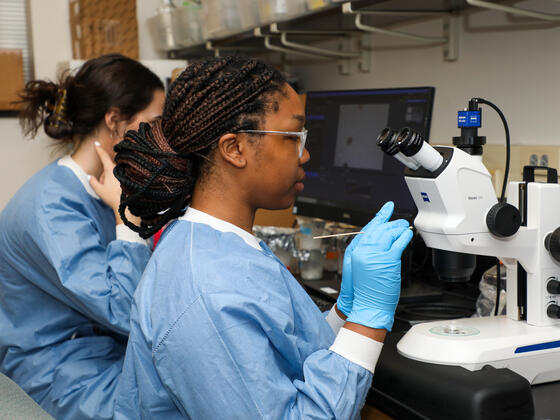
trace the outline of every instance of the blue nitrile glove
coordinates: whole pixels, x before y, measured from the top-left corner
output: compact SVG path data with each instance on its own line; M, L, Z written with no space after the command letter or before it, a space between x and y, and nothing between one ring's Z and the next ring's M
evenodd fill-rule
M405 220L398 220L377 226L374 230L362 235L363 237L352 253L351 258L354 288L354 298L352 310L346 321L363 325L368 327L384 329L391 331L394 319L394 314L400 294L401 266L401 257L402 253L412 238L413 234Z
M361 230L364 234L356 235L349 245L346 248L343 261L342 278L340 290L337 302L337 307L344 315L348 316L352 309L354 294L354 289L352 279L351 253L356 247L364 235L365 235L379 225L387 222L392 215L394 208L394 202L387 202L377 213L375 217Z

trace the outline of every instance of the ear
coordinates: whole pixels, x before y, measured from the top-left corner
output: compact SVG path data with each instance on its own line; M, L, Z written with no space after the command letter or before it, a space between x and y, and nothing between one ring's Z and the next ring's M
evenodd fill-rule
M120 111L115 107L111 107L106 113L104 119L106 125L108 129L111 134L117 133L118 135L118 125L121 120L122 120Z
M247 153L247 145L237 134L229 133L220 137L218 144L218 152L222 158L222 159L235 167L240 169L246 167L247 161L245 154Z

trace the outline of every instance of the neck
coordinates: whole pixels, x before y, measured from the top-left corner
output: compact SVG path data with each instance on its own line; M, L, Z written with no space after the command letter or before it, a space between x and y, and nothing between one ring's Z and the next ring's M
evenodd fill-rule
M230 193L227 193L227 188L213 188L209 186L200 185L198 180L192 193L190 206L193 208L230 223L252 234L252 231L256 209L250 208L244 200Z
M94 142L97 140L93 137L89 137L81 142L74 152L71 155L74 160L87 174L92 175L98 178L102 175L103 167L96 152Z

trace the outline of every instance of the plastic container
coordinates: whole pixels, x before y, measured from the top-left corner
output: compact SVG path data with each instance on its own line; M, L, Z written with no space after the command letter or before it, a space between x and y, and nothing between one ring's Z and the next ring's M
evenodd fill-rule
M299 231L296 236L296 242L298 250L299 267L300 275L303 280L318 280L322 278L324 263L324 255L322 249L322 240L312 238L323 234L325 222L321 220L298 218Z
M480 317L489 316L493 316L495 312L496 290L496 267L493 266L486 271L485 271L479 284L480 294L476 303L476 313L474 316ZM506 268L502 265L500 270L501 284L499 308L498 315L504 315L506 312L506 302L507 298L506 293Z
M300 250L300 262L299 267L300 271L300 275L303 280L319 280L323 277L324 261L324 255L320 249L313 250Z
M181 28L177 35L178 42L184 47L200 43L203 41L201 23L201 8L200 4L190 1L184 1L181 7L176 8L175 13L177 21Z
M329 238L323 239L323 248L325 255L325 257L323 266L325 271L332 272L338 272L338 252L337 237L332 237L334 238Z
M288 19L302 14L307 11L307 0L258 0L258 9L261 23L271 23Z
M164 0L159 7L158 7L154 16L148 19L148 25L154 41L155 47L158 49L166 51L176 49L181 47L179 40L182 36L181 32L182 30L175 14L175 7L170 0Z
M203 38L208 39L223 38L255 27L260 25L258 6L254 1L248 0L205 0L202 4L202 24Z
M199 43L202 43L202 32L200 22L201 7L197 3L190 1L184 1L182 6L176 7L166 1L157 9L155 16L148 19L148 23L156 48L162 50L167 51L177 49Z

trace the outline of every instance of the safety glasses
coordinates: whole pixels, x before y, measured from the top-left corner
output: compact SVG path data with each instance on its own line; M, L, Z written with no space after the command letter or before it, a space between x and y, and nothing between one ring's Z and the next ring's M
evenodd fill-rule
M261 130L242 130L237 132L240 133L263 134L283 135L288 136L292 136L297 137L298 145L298 159L302 157L306 142L307 134L308 133L307 129L302 130L304 131L298 132L279 131Z

